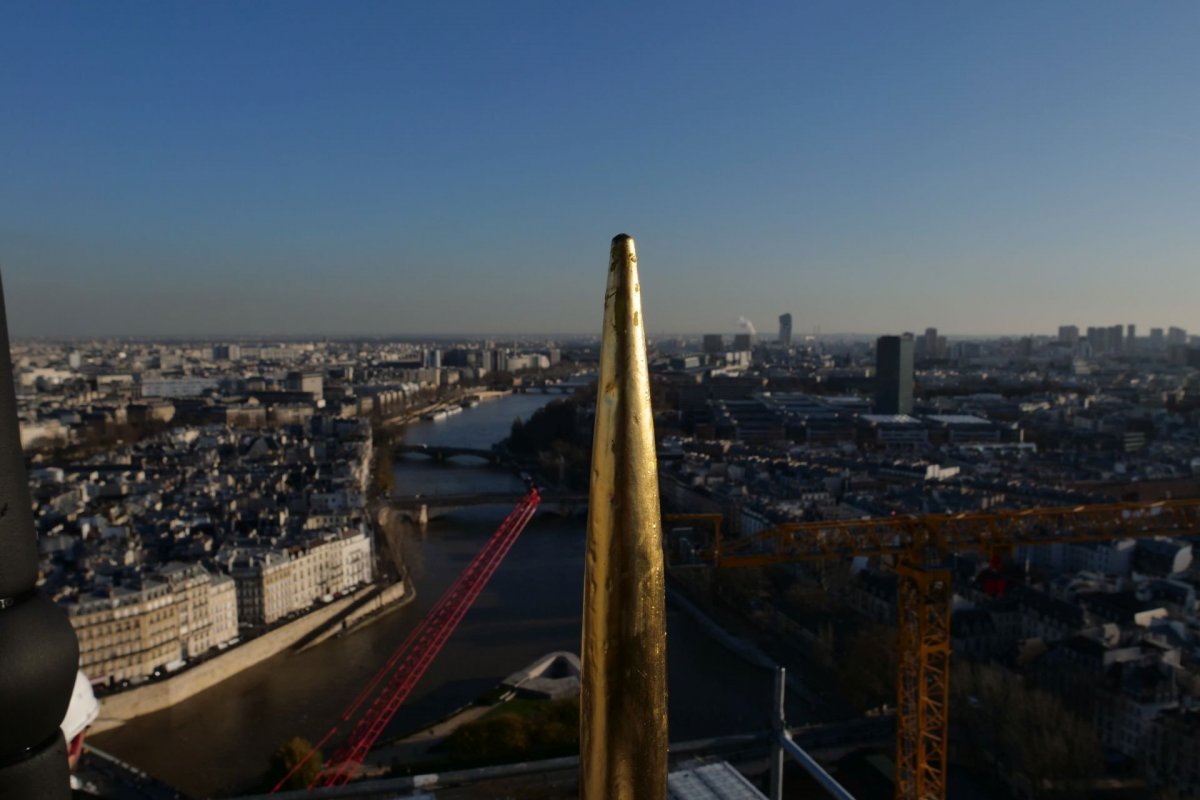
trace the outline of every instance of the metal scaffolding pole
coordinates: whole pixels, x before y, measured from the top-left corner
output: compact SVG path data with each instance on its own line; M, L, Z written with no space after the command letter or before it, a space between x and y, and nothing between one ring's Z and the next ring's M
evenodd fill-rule
M785 756L790 756L832 797L842 800L855 800L853 796L814 759L793 740L787 726L785 710L786 688L786 669L777 665L775 672L774 700L772 705L770 770L768 792L770 800L782 800Z
M770 800L782 800L784 763L785 753L782 742L787 730L785 710L786 686L786 669L781 666L775 669L774 700L772 708L770 770L768 792Z

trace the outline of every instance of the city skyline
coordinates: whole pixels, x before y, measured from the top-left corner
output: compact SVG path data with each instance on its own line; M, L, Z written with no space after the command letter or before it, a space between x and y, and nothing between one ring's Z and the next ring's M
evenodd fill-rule
M285 333L247 333L231 332L128 335L40 335L12 336L13 342L32 343L117 343L182 346L245 342L249 343L366 342L408 344L445 345L493 340L498 345L533 342L598 343L600 336L590 331L518 331L471 331L372 333L320 333L300 331ZM792 329L793 344L808 339L830 342L841 341L873 342L880 337L906 334L917 336L932 330L948 341L989 341L1029 339L1041 341L1061 341L1063 328L1078 329L1078 341L1087 341L1086 333L1094 327L1104 333L1122 324L1094 326L1062 325L1051 331L988 332L972 334L922 326L872 331L829 331ZM692 341L701 349L704 336L719 335L731 346L745 331L735 327L727 327L722 330L656 331L647 334L651 341ZM1164 325L1156 325L1139 331L1136 337L1138 343L1166 345L1168 331L1180 331L1183 337L1178 344L1195 346L1200 336L1190 329ZM779 338L776 328L755 333L754 344L775 344ZM1158 343L1154 338L1155 331L1163 335Z
M350 703L326 741L352 741L364 768L406 770L389 746L372 749L380 725L347 724L344 714L391 715L418 733L426 758L442 751L434 730L477 723L452 711L488 701L478 693L539 652L568 659L579 643L587 497L593 458L596 366L604 360L593 339L582 343L316 341L243 343L13 342L10 370L17 419L8 427L29 459L30 506L37 538L38 585L63 611L79 642L81 668L106 708L90 732L98 746L197 797L257 781L279 745L310 738ZM1047 709L1072 725L1054 738L1063 755L995 773L1108 781L1101 746L1146 766L1145 784L1195 793L1196 773L1169 767L1200 742L1195 619L1200 573L1192 554L1200 513L1200 342L1181 329L1154 330L1131 349L1127 328L1117 325L1004 341L950 341L940 332L811 346L750 346L750 334L704 336L703 351L667 342L645 366L655 386L654 430L662 511L742 520L721 567L737 566L751 543L766 559L833 558L819 575L796 570L784 586L761 572L726 604L770 610L748 618L761 642L814 642L847 669L836 674L786 663L824 698L814 715L904 706L905 658L880 646L895 623L906 629L905 560L945 551L946 601L925 607L945 616L943 657L1035 689L994 699L996 713L1021 715L1010 738L996 741L991 723L955 729L954 740L1016 755ZM667 644L691 656L685 678L671 677L671 729L678 742L743 726L750 689L712 693L742 680L726 659L694 655L726 650L706 625L691 642L677 625ZM664 542L684 591L708 593L717 529L663 517ZM847 723L856 746L890 754L907 729L903 710L895 720L871 715ZM825 600L833 641L783 626L799 593ZM954 673L950 708L962 709L971 683ZM316 632L317 660L284 652ZM730 767L754 781L765 760L757 755ZM373 704L351 699L363 684L386 687ZM739 660L766 699L761 662ZM1011 553L991 554L997 534L1024 542ZM1107 664L1121 680L1093 684L1094 665ZM1035 637L1045 649L1026 664L1016 658ZM857 758L825 762L845 776L857 771ZM458 579L469 542L486 543ZM820 534L806 553L797 526ZM435 688L408 698L415 680ZM191 741L185 759L170 742ZM902 560L887 570L878 555Z
M608 237L623 231L638 237L649 334L689 330L734 332L740 315L769 331L779 313L793 313L797 336L814 330L894 333L934 326L952 336L1053 335L1060 324L1199 328L1192 305L1200 165L1192 155L1200 114L1186 99L1200 72L1190 35L1200 10L1174 3L1149 16L1116 4L1017 4L999 8L778 7L752 16L710 6L581 14L540 4L413 9L375 3L289 15L290 5L243 6L8 7L0 15L9 68L0 73L0 94L16 123L0 131L7 179L0 184L0 262L14 337L447 335L469 327L503 336L534 329L587 335L597 331Z

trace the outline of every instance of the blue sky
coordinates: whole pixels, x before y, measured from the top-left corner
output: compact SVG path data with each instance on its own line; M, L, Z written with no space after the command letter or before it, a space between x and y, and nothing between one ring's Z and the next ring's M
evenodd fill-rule
M937 327L950 334L1050 332L1060 323L1200 326L1200 4L1127 2L881 3L853 2L586 4L555 2L256 2L5 3L0 11L0 263L14 336L598 331L609 238L626 231L638 239L647 324L652 332L732 331L743 314L768 331L789 310L798 330L881 332Z

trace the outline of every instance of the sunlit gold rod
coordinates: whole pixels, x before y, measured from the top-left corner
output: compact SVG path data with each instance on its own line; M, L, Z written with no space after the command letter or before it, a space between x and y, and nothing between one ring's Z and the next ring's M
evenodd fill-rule
M590 483L583 615L580 786L583 800L663 800L666 796L667 758L667 712L665 596L656 452L635 246L632 237L622 234L612 240L605 304Z

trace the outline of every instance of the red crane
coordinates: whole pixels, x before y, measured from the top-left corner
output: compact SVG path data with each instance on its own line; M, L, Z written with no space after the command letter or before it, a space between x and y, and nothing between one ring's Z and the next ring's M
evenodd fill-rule
M352 779L368 753L438 654L472 604L505 557L538 508L540 497L536 489L531 490L512 511L472 561L447 590L418 626L394 652L310 753L309 758L336 735L343 726L353 723L353 728L345 743L325 762L319 775L309 787L343 785ZM295 766L271 791L276 792L307 762L307 758ZM359 712L381 683L385 684L364 712Z

